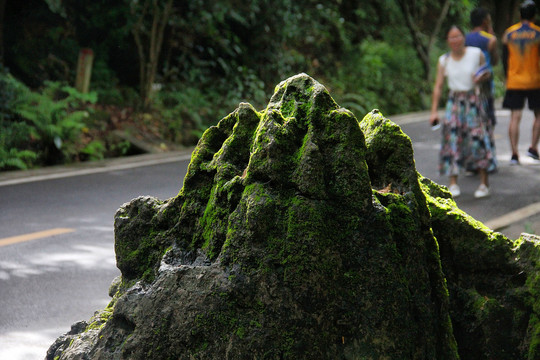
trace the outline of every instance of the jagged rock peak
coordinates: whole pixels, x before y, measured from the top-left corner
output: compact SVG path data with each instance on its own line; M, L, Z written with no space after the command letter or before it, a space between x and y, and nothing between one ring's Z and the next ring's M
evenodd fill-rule
M493 345L475 329L467 328L459 316L479 322L488 316L491 325L515 315L472 306L479 297L506 293L496 284L509 284L515 271L525 267L511 262L513 245L501 235L497 237L458 211L448 191L416 173L410 138L376 109L359 121L351 112L338 106L325 87L304 73L279 83L267 107L259 112L246 102L206 131L197 145L178 196L164 201L142 196L121 207L115 217L115 250L122 277L111 286L112 303L87 322L80 322L50 347L47 359L377 359L457 359L475 353L467 347L458 355L459 341L468 345L467 338L475 338L478 343ZM522 334L531 310L528 290L522 290L525 295L511 300L519 304L520 326L509 327L507 333ZM466 259L495 259L506 264L489 268L497 278L491 282L470 275L485 272ZM522 354L529 342L519 343L514 337L495 354ZM456 314L459 333L453 330L451 315ZM501 306L509 306L509 301L499 298ZM475 238L475 246L468 246L467 239ZM483 291L488 283L489 293Z

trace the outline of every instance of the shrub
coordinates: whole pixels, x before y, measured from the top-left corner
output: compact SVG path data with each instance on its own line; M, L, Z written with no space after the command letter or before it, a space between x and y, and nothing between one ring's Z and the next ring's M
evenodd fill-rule
M392 45L386 42L368 38L349 50L346 55L342 67L338 67L336 77L333 82L336 92L335 98L341 105L354 111L359 111L356 115L361 117L367 112L377 107L387 115L408 112L422 108L422 94L429 91L429 85L422 79L420 64L415 57L412 49L406 46Z
M10 94L4 98L0 110L0 125L2 129L0 133L0 170L13 169L23 169L37 165L47 165L56 163L73 161L80 151L79 142L82 133L86 126L86 120L89 116L87 104L97 102L97 97L95 93L85 94L80 93L73 88L56 82L46 82L44 88L41 93L32 91L5 71L0 76L0 84L3 93Z
M195 145L202 134L209 126L214 125L222 118L238 106L243 94L249 98L250 94L259 93L261 84L255 81L254 83L246 82L243 87L238 87L234 90L230 90L225 97L220 96L220 90L215 88L202 90L194 86L189 86L178 89L165 89L160 91L155 95L154 108L159 114L161 121L162 135L164 139L176 143L186 145Z

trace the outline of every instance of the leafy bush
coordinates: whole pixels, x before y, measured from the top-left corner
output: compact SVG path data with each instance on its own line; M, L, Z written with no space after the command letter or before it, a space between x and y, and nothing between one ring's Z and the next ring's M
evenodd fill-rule
M423 94L429 92L429 86L421 76L420 64L414 55L412 49L406 45L402 46L368 38L352 49L347 54L342 67L337 68L336 78L332 80L336 91L336 98L341 105L357 113L356 115L360 117L374 108L380 109L384 114L388 115L406 112L416 109L422 108Z
M11 77L4 68L0 68L0 92L2 95L0 98L0 169L27 169L36 160L37 154L32 151L18 148L17 144L27 142L30 135L30 128L26 123L14 121L15 115L12 110L12 104L19 95L21 84Z
M193 145L207 128L207 127L216 123L222 117L227 114L219 114L219 108L213 104L213 96L194 87L187 87L181 90L166 90L158 92L155 98L154 108L159 112L162 123L162 134L163 138L169 141L186 145Z
M87 156L88 160L102 160L106 151L106 148L102 141L98 140L94 140L87 144L81 151L81 153Z
M79 139L86 126L85 122L89 115L87 104L95 103L97 98L95 93L85 94L80 93L73 88L56 82L46 82L42 93L34 92L13 77L5 72L0 75L0 85L4 93L9 94L2 105L0 124L2 130L0 134L0 169L23 169L36 165L46 165L55 163L72 161L79 153Z
M0 136L0 169L15 169L22 170L27 169L32 162L36 159L37 155L33 152L29 150L20 150L13 148L7 150L5 146L4 147L5 140L3 136Z
M22 97L15 105L15 112L23 119L31 124L31 136L40 150L43 162L47 164L55 163L63 158L70 159L76 155L76 142L85 125L85 119L89 117L88 110L79 110L85 102L95 103L97 99L95 94L82 94L68 86L64 86L54 82L47 82L42 94L29 91L25 91Z

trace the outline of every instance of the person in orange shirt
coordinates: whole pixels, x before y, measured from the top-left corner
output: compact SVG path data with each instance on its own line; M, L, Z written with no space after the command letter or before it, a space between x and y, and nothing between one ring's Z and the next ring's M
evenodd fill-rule
M525 0L520 7L521 21L508 28L502 37L503 49L502 61L506 78L506 91L503 103L503 108L511 109L511 116L509 128L509 135L512 152L510 164L515 165L519 164L518 146L519 138L519 127L526 98L529 108L534 111L535 119L533 126L531 144L526 154L536 160L539 160L538 149L538 144L540 136L540 28L533 23L536 13L535 3L531 0Z

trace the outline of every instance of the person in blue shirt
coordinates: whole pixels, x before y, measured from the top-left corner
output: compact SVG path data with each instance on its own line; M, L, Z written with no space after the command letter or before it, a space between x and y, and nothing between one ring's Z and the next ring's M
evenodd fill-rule
M483 52L486 59L486 63L492 67L498 64L499 58L497 48L497 39L493 32L491 16L485 8L476 8L470 13L470 18L472 29L466 36L466 46L472 46L480 48Z
M494 102L493 66L497 65L499 61L498 47L498 43L492 27L491 14L484 8L480 7L474 9L470 15L470 20L472 29L466 36L465 42L466 46L479 47L482 51L486 60L487 69L492 73L491 81L485 82L481 86L481 99L484 103L485 109L492 128L496 125L496 120ZM497 163L495 156L495 143L493 138L491 138L494 160L488 172L492 172L496 171Z

